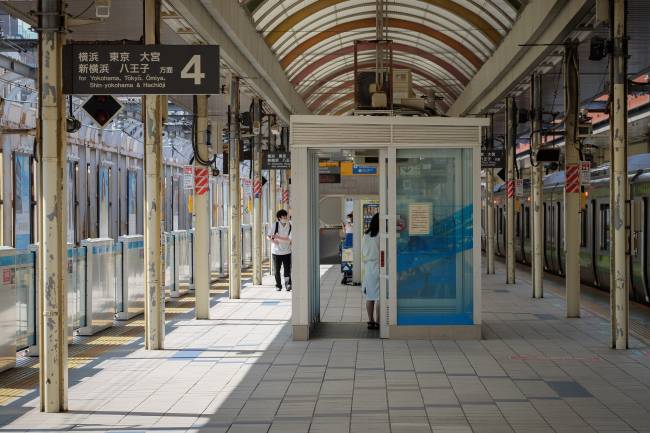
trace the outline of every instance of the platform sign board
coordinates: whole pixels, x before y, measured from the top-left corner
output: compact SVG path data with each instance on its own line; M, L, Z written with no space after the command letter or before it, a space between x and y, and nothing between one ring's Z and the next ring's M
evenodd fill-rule
M64 78L63 89L66 94L173 95L187 94L194 95L220 93L219 76L219 47L215 45L165 45L69 44L64 46Z
M185 165L183 168L183 189L186 190L190 190L194 189L194 166L192 165Z
M500 168L504 167L505 155L504 149L498 149L482 147L481 150L481 168Z
M286 170L291 168L291 157L289 152L268 152L263 162L263 169L267 170L268 169Z
M589 161L581 161L580 166L580 181L582 185L586 185L590 184L591 178L591 162Z

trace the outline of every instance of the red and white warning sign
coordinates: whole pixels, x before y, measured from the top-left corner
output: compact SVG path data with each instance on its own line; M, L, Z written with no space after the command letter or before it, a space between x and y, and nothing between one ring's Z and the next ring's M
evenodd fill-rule
M262 182L259 180L261 179L255 179L253 186L253 196L256 198L260 198L262 195Z
M507 198L514 198L515 192L515 184L513 180L507 180L506 185Z
M194 178L194 183L195 193L198 195L202 195L209 191L209 169L206 167L195 167Z
M186 190L192 190L194 187L194 166L190 165L185 165L183 168L183 189Z
M580 193L580 164L571 164L566 167L565 191L568 193Z
M282 194L282 203L285 204L289 203L289 190L287 189L283 189Z

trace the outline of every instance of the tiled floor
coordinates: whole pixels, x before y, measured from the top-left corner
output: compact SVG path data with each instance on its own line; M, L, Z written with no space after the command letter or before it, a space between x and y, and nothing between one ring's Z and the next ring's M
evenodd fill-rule
M517 285L504 286L503 266L499 263L497 276L484 276L484 339L480 341L402 341L371 339L317 339L307 342L293 342L290 337L291 293L274 291L270 278L265 278L266 287L247 287L238 302L220 298L212 308L212 321L194 321L191 311L177 315L169 322L165 351L147 352L142 349L142 338L101 355L97 361L71 371L70 412L63 414L39 414L35 391L0 409L0 424L5 431L160 432L298 433L391 432L650 432L650 348L634 338L631 350L618 352L608 349L609 324L599 316L584 310L582 319L563 319L564 301L550 290L542 301L530 299L530 287L521 277Z
M341 284L342 274L338 265L321 265L320 269L321 275L320 299L321 317L322 322L366 323L368 319L365 307L365 299L362 292L361 286L347 285Z

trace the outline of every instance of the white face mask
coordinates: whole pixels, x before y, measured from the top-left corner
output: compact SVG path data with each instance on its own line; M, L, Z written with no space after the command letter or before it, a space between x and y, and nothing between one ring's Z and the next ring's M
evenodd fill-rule
M348 218L347 221L347 222L351 224L352 223L352 219Z
M280 223L285 224L288 222L288 218L287 217L283 217L279 219Z

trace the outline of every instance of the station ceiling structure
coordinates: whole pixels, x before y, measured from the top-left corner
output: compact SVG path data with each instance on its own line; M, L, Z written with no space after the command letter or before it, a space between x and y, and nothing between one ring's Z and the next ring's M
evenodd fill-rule
M353 108L353 45L355 40L372 40L376 38L377 16L377 0L249 0L240 2L249 13L257 30L275 54L294 87L314 114L344 114ZM494 52L516 21L522 3L516 0L402 0L385 2L384 17L385 38L393 41L394 68L410 69L413 76L413 88L418 97L432 93L441 99L439 106L444 112L450 107L484 63ZM364 67L373 65L375 57L374 48L370 44L360 47L359 66Z

